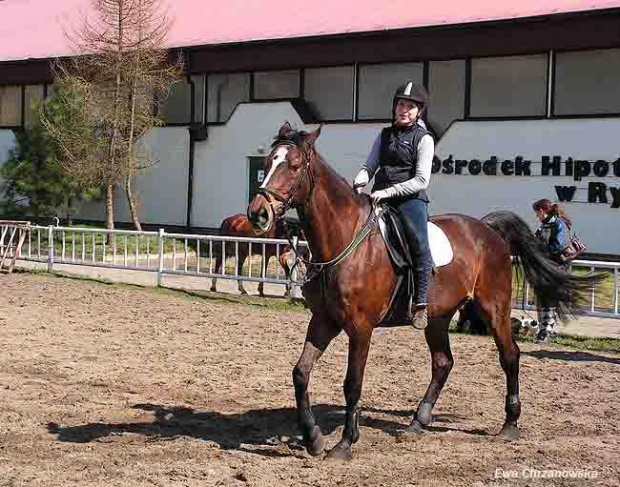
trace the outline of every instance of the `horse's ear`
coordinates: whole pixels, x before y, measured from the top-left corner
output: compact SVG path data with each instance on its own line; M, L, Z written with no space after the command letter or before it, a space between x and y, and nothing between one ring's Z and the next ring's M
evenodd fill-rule
M304 140L304 145L308 148L309 148L313 147L321 132L322 125L320 125L317 129L316 131L312 132L307 135L306 136Z
M283 138L285 139L289 137L291 132L292 132L292 128L289 122L287 120L280 128L278 134L278 138Z

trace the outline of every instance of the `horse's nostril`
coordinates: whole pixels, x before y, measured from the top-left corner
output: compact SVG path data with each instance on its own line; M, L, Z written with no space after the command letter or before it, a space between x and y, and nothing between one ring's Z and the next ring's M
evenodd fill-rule
M264 225L264 224L268 223L269 219L269 216L267 211L265 208L261 208L261 209L258 214L258 222Z

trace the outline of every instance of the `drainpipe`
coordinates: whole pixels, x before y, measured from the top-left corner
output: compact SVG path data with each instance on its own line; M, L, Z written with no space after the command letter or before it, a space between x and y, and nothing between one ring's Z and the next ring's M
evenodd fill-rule
M186 226L188 230L192 227L191 214L193 203L193 182L194 170L195 148L195 141L203 141L207 139L207 126L203 123L195 123L195 85L189 73L186 78L188 83L190 84L190 98L191 102L190 113L190 118L189 135L190 141L189 150L188 173L187 203Z
M195 85L190 75L187 76L187 81L190 85L190 113L189 142L188 180L187 197L187 203L186 226L188 230L191 228L191 213L193 201L193 182L194 164L195 144L195 140L193 128L195 121Z

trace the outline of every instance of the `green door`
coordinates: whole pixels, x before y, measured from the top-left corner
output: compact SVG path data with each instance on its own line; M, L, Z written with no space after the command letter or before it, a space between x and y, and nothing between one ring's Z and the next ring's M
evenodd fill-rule
M249 157L249 174L248 189L249 187L248 196L249 196L248 203L254 198L258 191L266 176L264 168L264 157L260 156L261 157Z

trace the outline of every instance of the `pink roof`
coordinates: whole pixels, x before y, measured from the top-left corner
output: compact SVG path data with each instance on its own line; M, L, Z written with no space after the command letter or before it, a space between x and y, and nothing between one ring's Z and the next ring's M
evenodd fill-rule
M458 2L454 0L433 0L425 2L415 2L411 0L297 0L169 0L170 12L175 21L169 36L169 47L215 44L324 35L343 33L377 31L417 27L468 23L620 7L620 0L523 0L512 2L497 0L473 0L469 2ZM33 58L44 58L72 54L63 35L63 26L75 25L80 18L80 11L89 6L89 0L0 0L0 61Z

